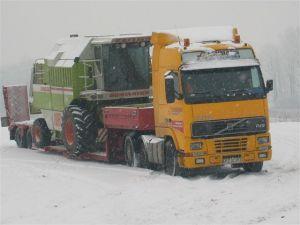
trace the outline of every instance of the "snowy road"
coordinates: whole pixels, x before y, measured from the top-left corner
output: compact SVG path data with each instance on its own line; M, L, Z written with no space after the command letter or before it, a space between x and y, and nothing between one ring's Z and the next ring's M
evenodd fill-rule
M221 172L189 178L171 177L159 172L128 167L121 165L111 165L102 163L70 160L58 155L23 149L16 148L14 142L8 141L8 134L5 128L0 129L1 175L1 224L67 224L86 224L99 223L106 224L110 223L117 224L218 224L253 224L258 223L283 224L294 224L299 223L299 197L300 193L299 178L299 131L300 123L273 123L271 128L273 151L273 160L266 163L262 172L257 174L248 174L239 169L233 170L225 167Z

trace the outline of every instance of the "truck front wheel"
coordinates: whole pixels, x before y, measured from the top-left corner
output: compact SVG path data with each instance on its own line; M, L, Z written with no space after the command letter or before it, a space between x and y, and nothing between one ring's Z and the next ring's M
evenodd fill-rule
M96 122L92 114L82 107L76 106L71 105L65 109L63 114L62 121L62 137L64 144L66 148L71 154L78 155L82 153L90 150L95 143L96 139L97 131L95 127Z
M181 168L179 167L177 153L176 155L176 150L175 145L173 141L169 139L165 143L165 173L172 176L176 176L181 175Z
M252 163L244 163L243 165L243 169L247 172L259 172L261 171L263 166L263 162L254 162Z

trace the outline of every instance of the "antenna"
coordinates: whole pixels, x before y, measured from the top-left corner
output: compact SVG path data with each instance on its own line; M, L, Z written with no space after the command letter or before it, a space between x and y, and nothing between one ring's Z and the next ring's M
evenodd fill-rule
M178 35L177 36L179 41L179 45L182 46L181 43L178 30L177 27L177 25L175 23L175 28L176 32Z

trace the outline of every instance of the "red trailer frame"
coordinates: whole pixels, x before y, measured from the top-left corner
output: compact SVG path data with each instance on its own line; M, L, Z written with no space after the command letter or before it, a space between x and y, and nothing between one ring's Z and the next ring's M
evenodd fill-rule
M105 151L101 152L87 152L75 157L75 158L80 159L100 161L111 162L119 162L124 161L124 140L126 135L135 133L144 134L153 134L155 126L154 119L154 111L152 106L148 104L142 104L140 105L118 106L110 107L106 107L102 109L104 129L103 127L99 133L106 132L107 138L105 144ZM9 132L11 141L15 139L15 133L18 128L22 135L25 135L28 129L32 129L33 122L30 119L27 90L27 86L23 85L5 86L3 88L4 99L6 112ZM67 157L73 158L63 145L59 145L54 142L50 145L43 148L38 148L33 144L32 149L35 149L47 152L53 152L62 154Z

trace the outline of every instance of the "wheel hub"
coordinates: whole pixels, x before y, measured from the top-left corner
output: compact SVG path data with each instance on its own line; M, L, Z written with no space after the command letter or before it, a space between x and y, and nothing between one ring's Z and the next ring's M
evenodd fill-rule
M65 137L68 144L69 145L73 145L75 140L74 130L74 126L72 120L70 119L68 119L65 124Z

